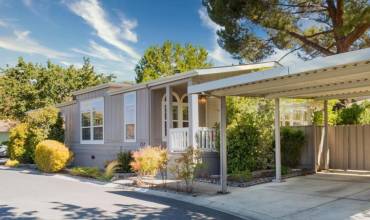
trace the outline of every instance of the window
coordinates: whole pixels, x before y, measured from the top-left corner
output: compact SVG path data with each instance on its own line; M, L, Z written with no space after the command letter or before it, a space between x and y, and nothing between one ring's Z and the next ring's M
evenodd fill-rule
M175 128L182 128L189 127L188 103L188 97L185 93L181 98L176 94L178 93L173 92L172 95L172 123L173 121L172 127ZM166 94L165 94L162 99L162 140L166 142L167 132L167 118L166 109L167 111L166 104Z
M136 140L136 92L132 92L124 94L124 138L125 142L135 142Z
M99 144L104 142L104 98L98 98L96 99L89 100L80 102L80 109L81 131L81 143L90 144Z

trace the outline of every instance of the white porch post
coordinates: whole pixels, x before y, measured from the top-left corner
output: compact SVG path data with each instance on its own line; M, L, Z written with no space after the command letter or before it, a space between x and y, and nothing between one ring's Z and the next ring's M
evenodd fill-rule
M275 98L275 114L274 118L275 124L274 122L275 134L275 153L276 173L276 177L275 181L277 182L281 182L281 156L280 129L280 102L279 98Z
M220 102L220 130L220 171L221 189L221 193L226 193L227 191L227 148L226 127L226 121L227 117L226 106L226 97L222 95Z
M189 94L188 99L189 120L189 145L195 147L196 149L197 145L197 139L196 137L199 125L199 109L198 98L198 94ZM192 83L191 82L187 83L190 84L187 86L191 86Z
M324 169L328 169L329 167L329 151L328 134L328 101L326 100L324 100Z
M172 148L170 147L171 143L170 138L170 130L173 126L172 117L172 89L168 84L166 87L166 120L167 118L166 131L167 132L166 139L167 149L168 149Z

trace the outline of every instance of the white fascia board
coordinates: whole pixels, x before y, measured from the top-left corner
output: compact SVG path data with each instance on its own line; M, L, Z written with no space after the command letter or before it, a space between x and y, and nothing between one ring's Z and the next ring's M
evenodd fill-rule
M90 87L83 89L72 92L72 95L76 95L74 96L80 95L91 92L98 90L104 89L112 87L113 88L120 88L126 85L122 84L116 83L106 83L104 84L99 85L91 87Z
M191 86L187 89L189 94L200 93L208 91L216 90L230 87L248 83L267 79L272 78L284 76L288 74L288 68L284 67L276 67L276 68L263 71L255 72L250 73L218 80L213 81L205 83L195 85Z
M367 61L370 60L370 48L340 54L326 57L319 58L309 61L301 61L289 66L285 67L278 67L264 71L254 72L242 75L218 80L200 84L191 86L188 90L190 94L196 93L200 93L215 90L224 89L230 87L246 84L263 80L290 75L328 68Z
M317 58L309 61L301 61L291 65L289 65L289 74L293 74L306 72L311 71L339 66L345 65L349 64L362 62L370 60L370 48L366 48L368 49L363 49L335 55L324 57Z
M270 68L278 66L282 66L276 62L264 62L266 63L249 64L239 65L220 67L215 67L211 68L199 69L196 70L198 74L199 75L203 75L216 74L223 73L240 71L244 71L256 69L265 68Z

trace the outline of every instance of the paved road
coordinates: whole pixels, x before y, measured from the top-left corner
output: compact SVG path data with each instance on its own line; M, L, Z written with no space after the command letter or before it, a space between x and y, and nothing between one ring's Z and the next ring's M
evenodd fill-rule
M169 219L173 220L188 219L238 219L236 217L214 210L170 199L152 196L140 193L117 189L107 186L96 184L59 175L55 176L49 176L30 171L11 170L0 167L0 219Z

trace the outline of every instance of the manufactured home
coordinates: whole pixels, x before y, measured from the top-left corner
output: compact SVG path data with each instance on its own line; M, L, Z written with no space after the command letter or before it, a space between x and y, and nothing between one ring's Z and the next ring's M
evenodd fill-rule
M73 101L56 105L60 108L65 121L65 142L74 152L74 164L82 166L96 166L103 167L106 162L115 159L119 152L133 150L149 145L154 146L160 145L167 148L171 157L185 150L189 146L194 145L203 152L203 159L207 164L207 173L212 174L219 174L219 156L216 150L216 137L215 126L220 122L220 101L218 97L199 94L188 95L189 86L216 80L223 79L277 66L276 62L267 62L258 64L198 69L145 83L139 84L119 84L111 83L73 92Z

